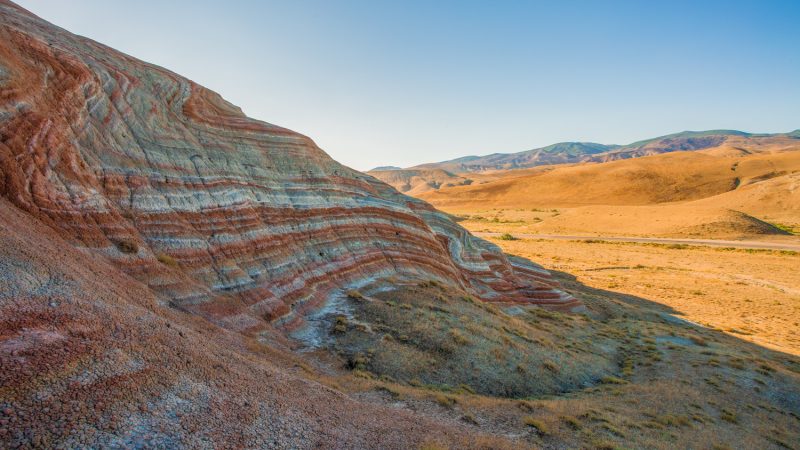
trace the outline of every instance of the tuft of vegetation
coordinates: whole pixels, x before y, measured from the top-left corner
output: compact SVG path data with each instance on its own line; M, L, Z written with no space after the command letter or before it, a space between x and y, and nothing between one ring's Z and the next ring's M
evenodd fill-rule
M560 418L567 426L576 431L582 429L582 425L580 421L574 417L570 416L561 416Z
M348 327L348 319L344 316L338 316L335 318L335 322L333 331L336 333L343 333L347 331Z
M459 345L466 345L470 343L470 342L464 334L457 329L454 328L449 331L450 336L453 341L454 342Z
M523 423L528 426L536 429L539 434L545 435L549 434L549 430L546 425L539 420L531 416L527 416L523 418Z
M708 344L706 340L701 337L697 336L690 336L690 340L696 345L701 346L708 346Z
M123 253L130 254L134 254L138 253L139 249L138 245L135 241L129 240L121 240L115 243L118 250Z
M449 408L457 403L457 399L453 396L448 395L439 393L435 397L436 403L444 407Z
M771 224L778 229L792 235L796 235L800 234L800 228L791 225L779 223Z
M347 297L354 300L363 300L364 298L363 294L356 290L348 290L346 294Z
M437 442L427 442L425 443L424 443L420 446L420 450L449 450L449 447L445 445L441 444Z
M158 261L165 265L172 267L178 267L178 263L174 258L169 255L165 254L162 253L157 256Z
M629 383L625 380L614 376L607 375L609 376L604 376L601 380L602 383L607 384L615 384L619 385L623 384L627 384Z
M514 241L519 239L509 233L505 233L498 237L498 239L508 241Z
M720 418L725 421L736 424L738 421L737 415L733 412L729 410L725 409L723 409L720 414Z
M393 388L388 385L381 385L376 388L376 390L384 392L391 396L392 399L396 400L402 398L402 393Z
M557 373L560 371L559 367L556 363L551 360L544 360L542 364L543 367L548 370L552 372Z
M461 417L461 420L467 423L474 425L479 425L479 423L474 415L470 413L467 413Z

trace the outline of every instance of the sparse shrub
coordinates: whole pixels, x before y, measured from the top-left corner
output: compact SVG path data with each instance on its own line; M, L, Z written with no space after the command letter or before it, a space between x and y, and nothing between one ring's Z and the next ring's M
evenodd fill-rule
M591 448L598 450L614 450L618 447L612 443L598 438L594 438L591 442Z
M420 450L449 450L449 447L443 444L436 442L425 442L427 443L423 443L420 447Z
M735 413L726 409L722 409L720 416L721 419L734 424L738 423L738 419Z
M158 261L165 265L172 267L178 267L178 263L177 262L174 258L166 254L161 253L157 257Z
M453 406L453 405L457 403L457 399L454 397L439 393L440 394L436 394L435 399L436 403L441 406L449 408Z
M761 364L754 370L759 373L766 376L771 376L771 374L774 370L772 367L765 364Z
M566 425L574 430L579 430L583 427L582 426L581 422L577 419L571 416L561 416L560 418Z
M632 376L634 372L634 362L632 358L628 357L623 361L622 368L622 374L625 376Z
M364 298L363 294L356 290L348 290L346 294L348 298L355 300L363 300Z
M457 392L462 393L464 393L475 394L476 392L472 387L465 384L460 384L458 387Z
M535 407L534 406L531 402L523 400L519 400L521 401L517 402L517 406L521 409L525 411L534 411Z
M512 241L517 240L519 239L509 233L505 233L498 237L498 239L508 241Z
M354 373L358 371L366 371L366 366L369 361L363 354L360 353L348 358L347 364L348 368L354 371ZM372 378L371 374L369 378Z
M665 414L660 416L656 419L659 423L668 426L676 427L683 426L691 426L690 420L688 417L680 415Z
M365 379L370 380L374 379L373 375L371 373L364 370L356 369L357 370L353 370L352 374L356 377Z
M336 333L343 333L347 331L348 327L348 319L344 316L337 316L335 320L334 331Z
M610 433L620 437L625 437L625 435L622 431L610 424L606 423L605 423L600 426L600 427Z
M133 254L138 253L139 248L137 242L130 240L123 240L116 242L116 247L123 253L129 254Z
M392 399L400 399L403 395L398 391L386 385L382 385L377 388L377 390L385 392L390 395Z
M528 426L536 429L539 434L545 435L549 434L548 428L540 421L531 416L527 416L523 418L524 424Z
M506 354L499 348L493 348L490 353L494 356L496 360L501 361L505 360L506 358Z
M625 384L629 383L625 380L614 376L607 375L609 376L604 376L601 380L602 383L607 384Z
M478 425L478 422L474 415L470 413L468 413L463 416L462 416L461 420L467 423L473 424L474 425Z
M554 362L550 360L544 360L542 364L543 367L548 370L557 374L560 370L559 366Z

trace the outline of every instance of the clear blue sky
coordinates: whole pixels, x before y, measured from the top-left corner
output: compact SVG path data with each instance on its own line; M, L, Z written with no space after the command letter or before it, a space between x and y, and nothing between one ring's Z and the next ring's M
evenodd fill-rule
M800 128L800 1L439 1L237 1L17 0L22 6L63 27L179 73L222 94L253 117L293 129L308 135L337 160L361 170L380 165L406 166L472 154L520 151L570 139L621 144L676 131L727 128L758 132L780 132Z

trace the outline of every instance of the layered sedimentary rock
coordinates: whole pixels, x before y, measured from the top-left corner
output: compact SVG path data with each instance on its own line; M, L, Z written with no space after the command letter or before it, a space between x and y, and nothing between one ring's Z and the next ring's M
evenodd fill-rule
M255 332L275 323L288 327L299 322L303 313L325 301L332 293L391 276L400 280L434 279L466 289L485 301L533 303L569 310L582 307L577 300L559 291L547 272L529 261L509 260L496 246L474 237L427 204L405 196L373 178L335 163L306 136L244 116L241 110L210 91L182 77L56 27L7 2L0 2L0 194L20 209L53 228L77 248L100 254L155 291L161 302L201 315L233 330Z
M292 369L304 362L295 356L258 343L254 338L216 326L194 315L163 306L153 290L117 269L103 255L77 249L54 230L0 198L0 407L0 449L33 448L293 448L418 448L432 437L457 449L472 446L479 435L408 411L357 401Z

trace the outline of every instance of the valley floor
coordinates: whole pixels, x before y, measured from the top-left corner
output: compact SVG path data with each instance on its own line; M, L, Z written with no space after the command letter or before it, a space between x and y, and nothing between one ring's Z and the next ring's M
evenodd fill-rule
M577 281L591 287L644 298L663 306L664 310L692 322L733 335L769 348L800 356L800 271L791 268L800 266L800 254L788 251L739 249L721 247L606 241L601 238L580 240L534 239L503 240L490 238L507 252L538 261L550 270L574 275Z
M728 240L706 239L682 239L609 236L603 236L598 239L594 239L590 236L566 235L522 234L516 234L512 237L531 239L574 241L593 241L591 243L605 242L610 243L662 244L684 246L707 246L727 249L764 250L774 250L790 252L800 252L800 243L778 242L770 242L751 240ZM498 237L506 234L498 232L474 232L473 234L483 237Z
M483 432L535 448L695 448L700 449L795 448L800 439L800 275L790 268L800 265L800 254L785 251L723 248L652 243L607 242L600 239L574 240L538 239L504 240L488 237L508 253L534 259L555 274L564 288L585 302L590 312L586 318L545 312L516 316L512 308L501 308L515 318L501 328L526 325L530 337L555 343L578 360L596 354L618 363L612 374L579 389L571 388L556 394L507 399L472 394L466 389L402 382L389 375L403 374L398 370L388 371L367 361L365 371L354 371L360 378L336 376L337 387L355 397L415 413L446 423L465 424ZM447 293L415 289L409 297L396 290L379 295L396 309L425 297L438 297L437 304L448 308L458 302L446 299ZM566 374L565 360L552 355L559 367L547 365L534 376L543 379ZM497 370L501 370L507 356L494 351ZM451 448L433 438L427 448ZM391 326L394 319L384 314L380 324ZM372 358L385 358L379 350Z

